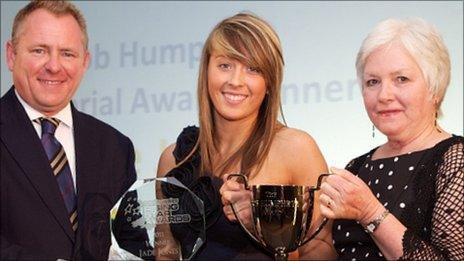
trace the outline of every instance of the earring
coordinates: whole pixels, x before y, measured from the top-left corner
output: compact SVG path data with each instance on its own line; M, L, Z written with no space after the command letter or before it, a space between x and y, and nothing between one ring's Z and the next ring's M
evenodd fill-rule
M375 138L375 127L373 123L372 126L372 138Z

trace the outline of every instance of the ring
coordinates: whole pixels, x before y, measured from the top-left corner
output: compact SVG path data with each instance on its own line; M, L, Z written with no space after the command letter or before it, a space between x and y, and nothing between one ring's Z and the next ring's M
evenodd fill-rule
M329 197L328 196L327 203L326 204L328 208L331 208L332 205L334 205L334 201Z

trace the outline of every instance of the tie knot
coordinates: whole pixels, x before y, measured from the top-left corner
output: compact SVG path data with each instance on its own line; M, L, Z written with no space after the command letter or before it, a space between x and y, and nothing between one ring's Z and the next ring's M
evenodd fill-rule
M42 133L48 133L52 135L54 135L55 132L60 122L60 120L55 118L48 118L42 117L37 119L38 121L41 125L42 129Z

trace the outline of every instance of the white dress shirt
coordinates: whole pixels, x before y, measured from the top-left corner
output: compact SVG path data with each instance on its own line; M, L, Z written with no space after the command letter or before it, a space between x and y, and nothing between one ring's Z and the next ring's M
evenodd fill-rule
M57 128L55 132L55 136L57 140L61 143L64 149L70 168L74 186L76 192L77 194L76 183L76 173L75 152L75 148L73 130L73 120L72 116L70 103L68 103L66 107L65 107L55 115L51 116L60 120L60 123ZM33 121L34 120L41 117L48 117L33 108L22 99L15 89L15 93L19 101L24 108L36 131L40 140L41 137L42 130L40 124Z

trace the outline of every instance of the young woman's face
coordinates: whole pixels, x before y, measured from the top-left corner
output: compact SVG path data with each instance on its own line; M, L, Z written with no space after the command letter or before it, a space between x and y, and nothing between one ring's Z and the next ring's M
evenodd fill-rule
M214 113L215 121L222 120L232 121L255 120L258 115L260 107L266 94L266 83L261 71L257 68L250 67L237 60L231 58L224 55L213 52L210 58L208 68L208 92L214 107Z

